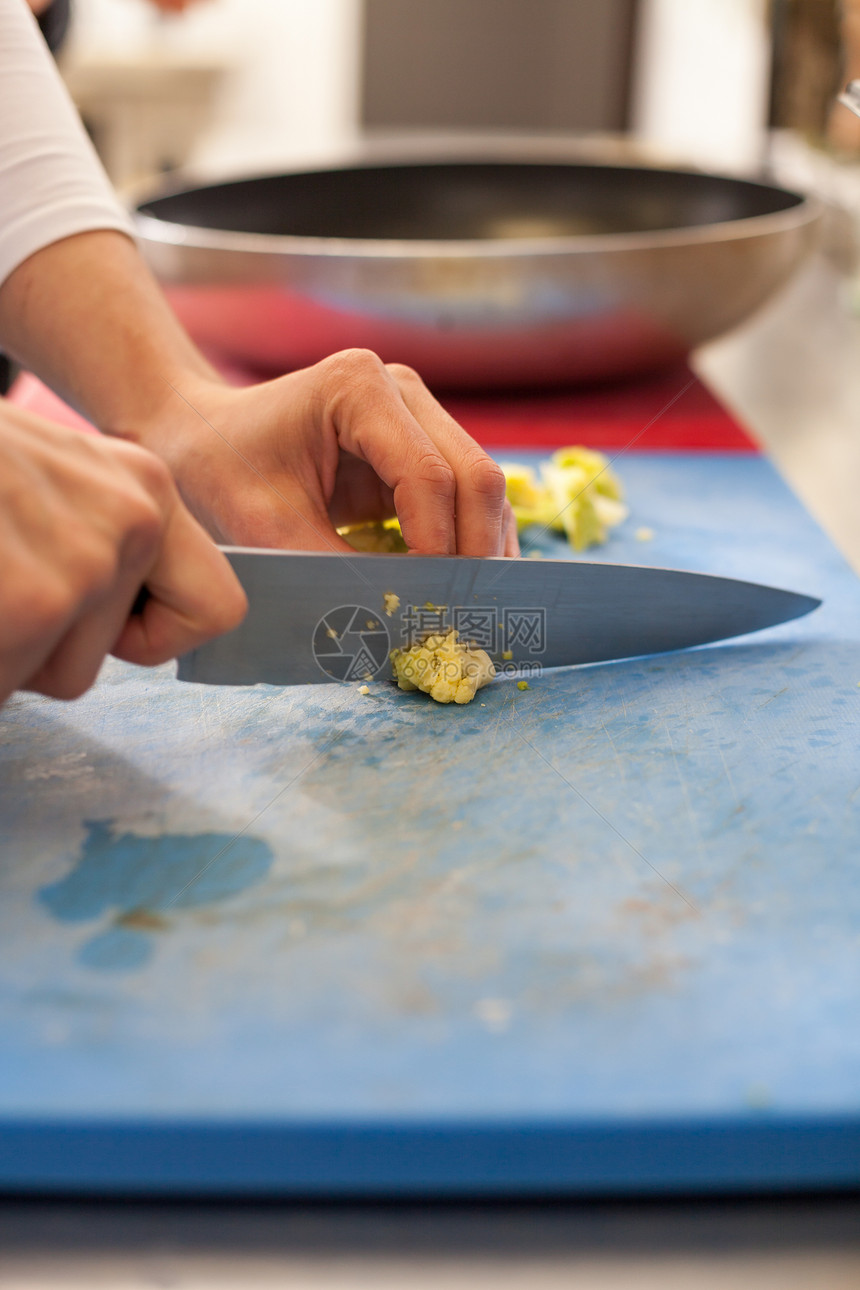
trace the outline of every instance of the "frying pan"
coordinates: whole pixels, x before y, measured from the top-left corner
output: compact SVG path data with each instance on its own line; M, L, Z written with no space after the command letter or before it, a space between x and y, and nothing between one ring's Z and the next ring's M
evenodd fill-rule
M197 340L227 358L272 374L304 366L342 348L367 346L387 360L411 364L435 387L491 387L568 383L633 374L672 363L745 319L787 280L811 247L819 211L814 200L771 185L693 171L536 158L525 151L516 157L477 156L360 163L243 178L197 186L166 186L139 199L135 214L142 247L184 322Z

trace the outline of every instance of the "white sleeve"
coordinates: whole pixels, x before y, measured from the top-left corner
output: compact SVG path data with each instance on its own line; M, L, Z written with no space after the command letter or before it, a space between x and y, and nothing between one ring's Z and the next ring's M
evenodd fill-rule
M28 257L50 243L77 233L98 229L115 229L133 236L133 227L112 189L25 0L0 0L0 284Z

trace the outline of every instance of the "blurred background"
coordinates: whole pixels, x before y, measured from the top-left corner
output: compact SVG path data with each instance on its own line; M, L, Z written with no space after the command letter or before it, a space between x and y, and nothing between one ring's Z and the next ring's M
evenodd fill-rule
M62 71L114 182L128 196L150 192L161 176L179 168L192 184L384 153L390 146L450 149L452 139L523 138L585 149L588 159L685 167L769 182L822 198L827 216L818 232L819 254L771 304L692 354L693 369L752 428L791 483L845 553L860 569L860 520L854 482L860 474L860 121L835 100L840 87L860 74L860 0L432 0L53 0L41 21L72 14L57 51ZM200 343L220 343L206 331L224 324L236 344L244 326L254 344L288 333L315 337L316 313L290 331L270 297L267 308L253 292L245 305L231 295L198 307L174 291L171 300ZM740 299L747 272L741 260L740 277L713 271L705 289L687 273L658 274L652 294L686 292L692 317L722 296ZM381 340L326 334L324 353L357 342L384 352ZM157 265L166 281L183 281L169 245ZM416 364L432 385L435 372L396 344L397 357ZM570 353L587 351L588 329ZM327 286L329 303L346 288Z
M59 54L65 75L114 181L122 187L179 166L201 175L246 172L339 155L363 141L405 134L514 132L592 136L666 160L690 161L705 168L737 173L812 170L827 152L853 153L856 131L843 108L828 133L832 101L849 60L840 50L840 25L849 26L852 6L831 0L570 0L314 0L72 0L72 20Z

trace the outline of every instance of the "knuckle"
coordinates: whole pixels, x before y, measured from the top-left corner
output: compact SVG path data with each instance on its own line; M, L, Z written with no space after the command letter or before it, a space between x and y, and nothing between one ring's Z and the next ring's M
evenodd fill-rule
M165 522L163 513L151 496L137 491L133 496L127 498L123 516L125 533L124 551L133 560L146 560L154 556L160 544Z
M110 454L114 465L118 466L140 486L163 504L173 488L172 477L168 468L162 459L143 447L125 440L113 438L102 441Z
M359 348L352 348L335 353L323 362L329 367L329 374L335 379L347 379L363 383L367 381L378 381L381 375L384 375L385 369L380 358L371 350Z
M468 467L468 475L471 486L478 493L495 502L502 502L505 496L506 488L506 481L504 473L499 465L490 458L484 455L473 458Z
M173 489L172 477L166 464L154 454L134 445L127 445L130 455L129 461L134 474L152 496L163 504Z
M456 475L451 465L440 456L428 453L420 458L416 468L416 476L423 483L433 488L436 492L453 498L456 491Z
M407 365L399 363L386 364L386 369L396 382L401 385L416 385L423 388L425 383L416 370Z
M44 575L21 583L13 589L10 599L15 607L17 621L28 639L38 641L40 637L50 635L67 622L77 605L78 597L68 581L56 575Z

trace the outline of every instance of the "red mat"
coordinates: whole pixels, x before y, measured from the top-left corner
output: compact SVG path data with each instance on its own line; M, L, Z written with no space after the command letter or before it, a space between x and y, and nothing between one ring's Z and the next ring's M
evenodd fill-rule
M554 448L579 443L605 451L711 451L758 452L758 447L734 417L686 366L642 380L560 392L534 392L488 396L441 396L446 407L474 438L487 447ZM10 392L11 401L53 420L83 428L86 423L34 377L24 373ZM224 373L234 384L245 384L254 378L235 369Z
M745 429L686 366L643 379L585 389L485 397L443 397L444 405L474 438L487 447L555 448L577 443L605 451L717 451L756 452L760 450Z

